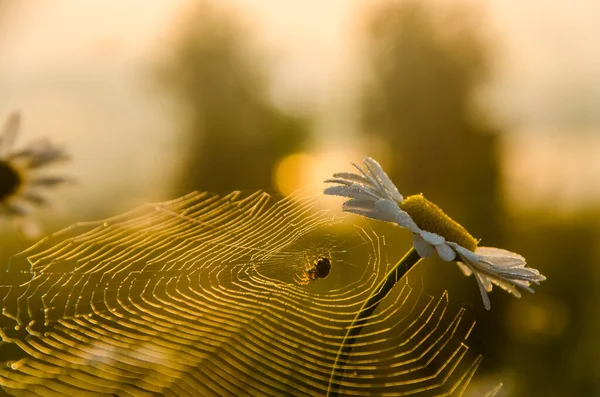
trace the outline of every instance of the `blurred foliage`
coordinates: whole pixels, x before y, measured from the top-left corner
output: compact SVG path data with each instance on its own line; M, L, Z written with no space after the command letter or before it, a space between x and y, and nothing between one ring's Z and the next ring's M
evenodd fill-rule
M600 299L596 291L600 276L599 267L600 218L586 215L579 218L559 217L552 214L530 214L511 211L517 215L509 217L502 199L499 142L500 133L477 106L477 94L485 82L492 64L472 14L464 9L441 10L418 1L386 2L374 10L368 29L367 53L371 70L362 105L362 128L375 156L380 158L404 195L422 192L468 229L486 245L503 247L523 254L531 265L541 270L549 279L536 289L536 295L527 294L519 301L499 292L492 292L492 310L487 312L477 305L479 299L475 279L465 279L457 270L436 259L423 266L425 290L448 289L454 303L474 302L473 311L478 323L469 340L474 350L483 353L482 376L492 373L494 381L505 381L510 396L587 396L600 394L600 375L598 371L600 323L593 314Z
M169 92L175 95L184 113L182 148L185 158L182 175L174 193L183 194L193 190L211 191L223 193L235 190L255 190L273 187L272 175L274 166L284 156L301 149L307 138L308 124L306 119L288 114L274 106L268 98L268 86L260 70L247 39L247 33L229 13L208 2L202 2L190 11L175 47L173 58L161 69L160 78Z
M389 2L374 11L368 28L367 55L371 65L372 75L365 90L362 114L362 129L367 135L365 140L378 142L390 151L381 153L388 164L384 166L405 196L422 192L486 245L503 247L502 223L504 210L500 198L500 167L497 133L483 115L475 113L474 96L486 76L489 62L484 55L485 46L477 40L477 31L461 9L453 9L450 15L431 8L419 1ZM426 283L431 290L448 288L448 280L431 271ZM502 343L486 348L484 366L499 359ZM488 327L499 329L502 321L497 317L490 317ZM479 294L475 280L460 280ZM448 266L437 259L434 269ZM451 18L452 25L440 23ZM475 344L475 350L484 348ZM474 295L477 302L481 299Z
M375 11L369 26L367 56L371 63L372 77L364 95L362 127L369 140L376 137L389 151L382 158L389 158L390 175L405 195L422 192L470 230L476 230L475 237L497 243L501 233L500 223L502 218L499 188L499 167L497 131L474 106L474 95L486 76L489 62L484 54L485 46L478 41L477 30L471 24L467 14L455 9L451 15L440 15L421 1L390 2Z
M11 261L11 257L17 253L24 250L32 245L32 241L21 237L14 228L13 229L10 223L6 218L2 217L0 220L0 272L7 271ZM2 275L2 280L0 284L6 279L6 275Z
M591 211L583 211L581 215L566 218L546 213L523 214L515 218L511 244L532 263L538 264L548 278L536 291L535 295L526 297L527 301L511 303L504 313L504 326L501 332L508 337L505 346L503 369L514 373L519 385L518 396L600 396L600 318L596 315L600 298L597 286L600 280L600 218Z

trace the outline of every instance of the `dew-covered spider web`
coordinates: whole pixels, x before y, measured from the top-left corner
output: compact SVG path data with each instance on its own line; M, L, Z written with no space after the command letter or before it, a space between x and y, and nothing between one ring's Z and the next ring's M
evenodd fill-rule
M318 196L294 196L277 201L265 193L245 195L238 192L222 197L204 193L194 193L172 201L150 205L100 222L76 224L46 239L10 261L11 272L26 269L30 281L0 286L0 387L11 395L84 396L262 396L326 396L336 356L349 325L376 285L399 258L388 257L389 238L364 227L343 225L339 218L318 209ZM340 395L438 396L463 394L481 359L468 353L465 341L474 323L464 318L464 310L450 310L447 296L431 297L401 280L383 301L360 334L339 384ZM329 276L300 284L293 277L310 275L311 266L324 256L332 261Z

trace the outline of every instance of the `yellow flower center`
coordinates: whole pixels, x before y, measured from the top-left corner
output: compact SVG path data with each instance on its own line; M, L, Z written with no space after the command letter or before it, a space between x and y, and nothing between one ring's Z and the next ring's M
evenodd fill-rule
M415 223L422 229L429 232L435 233L443 237L448 241L456 243L465 248L474 251L477 246L477 240L461 225L455 221L446 214L436 205L424 198L423 194L408 196L400 205L401 209L408 213Z
M16 193L22 184L22 180L21 176L18 171L7 162L0 160L0 202L11 196Z

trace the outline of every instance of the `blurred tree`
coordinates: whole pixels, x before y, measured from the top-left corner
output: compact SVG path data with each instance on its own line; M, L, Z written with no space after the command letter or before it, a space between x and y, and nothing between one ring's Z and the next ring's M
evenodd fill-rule
M169 91L175 94L187 119L182 124L185 134L183 151L185 158L182 176L176 187L178 195L193 190L203 190L223 193L235 190L253 190L271 188L273 168L281 157L300 149L307 136L308 124L305 119L287 114L273 105L268 98L268 87L253 58L246 38L246 34L229 14L208 2L203 2L190 12L175 47L173 59L161 69L161 80Z
M488 245L505 247L522 254L549 278L532 294L518 301L492 293L492 311L486 314L477 304L478 294L474 280L453 282L462 277L455 269L432 265L437 270L426 278L428 291L437 288L449 289L451 302L468 296L460 290L470 283L477 325L469 339L473 349L484 354L482 370L495 370L494 379L506 382L512 396L597 396L600 389L598 334L600 322L592 313L597 305L599 218L586 213L579 218L564 219L554 214L524 214L512 210L512 218L506 218L500 185L499 133L475 106L475 97L488 75L490 63L475 27L460 9L450 13L439 12L430 1L389 1L375 10L369 24L367 48L372 75L363 98L362 120L367 142L375 142L374 155L379 155L403 194L423 193ZM509 222L511 233L504 233L504 224Z
M503 328L511 337L504 354L506 362L519 385L513 396L545 396L550 397L573 396L600 396L600 346L598 342L600 335L600 318L596 315L600 298L598 291L600 252L600 217L591 210L582 210L578 216L566 218L553 213L533 213L520 215L512 236L516 249L528 258L529 262L543 265L544 273L549 279L525 302L515 302L510 305Z
M423 193L486 245L505 247L503 228L505 216L501 198L498 132L476 107L475 96L488 74L489 62L484 53L485 46L480 42L477 29L471 22L467 10L459 8L443 10L434 3L408 0L386 2L374 9L368 25L366 54L371 74L362 97L362 128L367 142L374 142L374 156L381 155L385 167L404 195ZM496 368L504 353L501 349L508 338L500 332L502 315L505 309L500 301L492 299L494 315L481 322L470 338L475 351L484 352L483 370ZM427 277L427 289L431 291L448 289L454 302L460 303L463 298L474 303L474 310L484 312L475 280L465 280L459 270L440 263L432 266L439 270ZM472 291L455 293L452 281L461 286L469 285ZM496 342L488 343L490 334Z
M422 193L486 242L500 246L502 212L499 185L499 165L496 129L489 124L483 115L475 111L474 95L486 76L489 62L484 55L484 47L478 40L477 32L461 8L449 14L436 11L432 4L419 1L386 2L375 11L368 27L367 57L373 73L365 92L362 113L363 131L387 148L388 153L379 153L392 164L386 167L404 194Z

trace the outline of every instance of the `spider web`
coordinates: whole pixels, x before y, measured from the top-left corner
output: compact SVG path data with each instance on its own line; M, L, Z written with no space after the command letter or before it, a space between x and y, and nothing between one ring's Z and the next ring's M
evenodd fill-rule
M11 261L11 270L26 267L27 282L0 286L0 385L8 394L20 396L107 395L127 396L268 395L325 396L338 351L347 329L365 300L397 259L387 260L387 238L363 227L342 227L340 219L317 209L318 196L290 197L277 201L261 191L247 196L237 192L222 197L197 192L172 201L148 205L105 221L77 224L45 239ZM338 387L342 395L438 396L463 394L481 359L468 356L465 341L474 323L464 320L464 309L450 314L446 293L440 298L430 297L400 282L383 301L359 336ZM293 280L307 265L324 256L331 258L332 267L329 276L301 286Z

